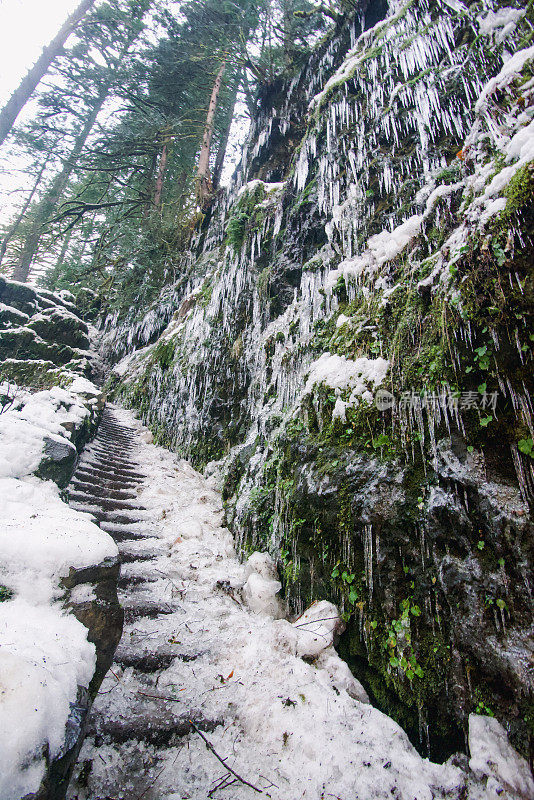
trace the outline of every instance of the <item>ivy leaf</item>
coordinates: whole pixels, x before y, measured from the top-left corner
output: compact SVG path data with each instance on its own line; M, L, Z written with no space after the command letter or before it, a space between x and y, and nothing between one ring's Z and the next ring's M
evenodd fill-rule
M414 676L414 672L411 668L406 671L406 675L409 680L412 681Z
M518 448L523 454L531 456L533 455L534 447L534 443L533 439L529 437L530 438L525 438L518 441Z
M357 602L358 598L358 593L356 589L352 588L349 593L349 602L354 605Z
M399 661L397 657L392 656L389 660L390 665L395 668L399 666Z
M488 417L484 417L480 419L480 425L483 427L487 427L489 423L493 420L493 416L491 415L486 416Z

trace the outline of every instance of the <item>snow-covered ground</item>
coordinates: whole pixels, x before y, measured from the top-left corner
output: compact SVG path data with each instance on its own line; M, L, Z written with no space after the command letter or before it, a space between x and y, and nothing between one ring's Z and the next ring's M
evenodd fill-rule
M79 762L91 768L71 789L67 797L86 800L106 797L178 800L184 798L228 797L239 800L260 794L279 800L332 798L370 800L430 800L434 798L526 798L534 795L534 785L527 765L508 745L505 732L495 719L474 717L471 724L472 772L448 763L440 766L422 758L396 723L368 703L364 690L339 657L332 642L342 625L334 605L319 602L293 623L283 618L285 608L276 595L280 587L268 556L255 553L244 566L237 560L230 532L224 527L221 500L213 478L207 480L171 453L149 443L150 435L127 411L117 411L120 421L140 430L134 458L147 477L137 490L144 511L135 531L148 537L127 543L129 555L152 558L124 564L122 574L140 580L131 590L128 604L165 606L167 612L153 618L138 616L126 625L120 647L144 653L175 653L158 674L154 683L130 666L114 666L104 682L94 706L96 724L104 735L86 741ZM196 730L164 745L151 744L132 734L121 741L106 736L106 719L125 727L145 718L147 702L155 721L170 714L188 720L213 721L212 731L203 734L213 750ZM226 759L227 770L213 752ZM232 770L250 785L236 780Z
M53 758L61 752L71 703L76 700L78 686L87 687L95 669L95 647L87 641L87 629L63 607L63 591L60 587L61 578L68 575L71 567L80 568L99 563L118 554L115 543L86 516L73 510L62 500L56 483L42 480L32 474L40 465L47 442L77 453L70 437L96 412L100 392L84 378L77 378L68 390L57 387L33 394L11 386L8 392L15 397L13 405L0 415L0 799L15 800L38 789L46 767L44 755L47 750ZM1 387L4 396L9 387Z

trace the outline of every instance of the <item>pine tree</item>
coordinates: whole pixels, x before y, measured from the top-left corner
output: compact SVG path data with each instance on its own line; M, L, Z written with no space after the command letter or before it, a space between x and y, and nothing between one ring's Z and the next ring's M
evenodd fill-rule
M77 8L63 25L58 33L44 50L35 64L23 79L4 107L0 112L0 145L2 144L10 132L20 112L33 93L53 62L61 52L66 41L72 32L94 4L96 0L82 0Z

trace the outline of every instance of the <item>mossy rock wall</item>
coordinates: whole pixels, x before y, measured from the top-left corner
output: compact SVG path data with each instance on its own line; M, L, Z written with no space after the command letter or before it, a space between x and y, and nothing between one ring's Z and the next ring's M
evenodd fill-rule
M401 722L421 750L442 758L463 746L468 712L493 713L506 725L516 746L527 754L532 735L532 679L528 670L533 552L530 510L534 496L532 405L533 211L533 163L514 135L524 135L531 118L533 59L527 56L511 78L498 76L508 53L527 52L532 40L533 8L515 3L515 23L503 39L499 28L483 33L484 14L501 10L502 2L453 9L445 2L420 0L397 5L362 38L359 18L348 19L320 43L299 75L265 95L253 124L247 158L230 193L219 198L182 262L181 275L151 306L105 323L110 361L128 356L111 380L117 396L138 409L159 440L202 467L215 458L222 470L226 513L242 552L267 548L278 562L287 595L295 612L317 597L339 602L349 624L340 647L377 704ZM354 398L348 388L308 383L309 370L326 353L346 363L388 361L388 373L381 386L392 402L377 407L372 381Z

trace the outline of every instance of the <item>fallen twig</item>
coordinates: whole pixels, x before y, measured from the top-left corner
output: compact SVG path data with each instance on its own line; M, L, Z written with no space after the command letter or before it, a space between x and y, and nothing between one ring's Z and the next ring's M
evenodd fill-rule
M216 751L212 744L208 739L193 721L194 720L188 719L192 727L199 735L204 742L208 750L210 750L223 766L241 783L251 788L258 793L265 793L263 790L255 786L243 778L230 767L226 762ZM266 794L269 798L270 795Z
M167 696L162 696L151 694L138 690L136 693L139 695L153 699L168 701L175 702L181 702L180 698L175 698ZM185 688L177 690L180 691L185 691Z

